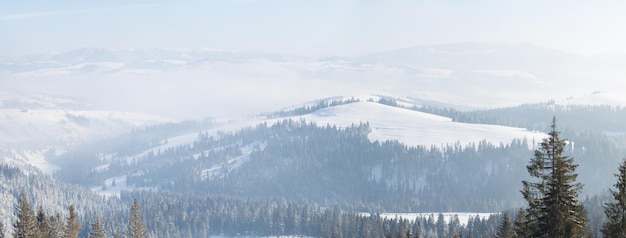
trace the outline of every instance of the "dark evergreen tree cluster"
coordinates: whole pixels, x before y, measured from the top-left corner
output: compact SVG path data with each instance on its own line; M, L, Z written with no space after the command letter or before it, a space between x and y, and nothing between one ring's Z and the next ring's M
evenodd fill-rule
M19 206L16 210L16 217L13 223L13 229L12 236L15 238L78 238L83 228L78 219L78 213L75 209L74 205L70 205L68 209L68 215L64 217L58 213L53 216L48 216L41 205L36 214L26 195L22 193L19 200ZM134 200L132 205L128 224L125 231L125 237L134 238L143 238L147 237L148 232L144 226L140 213L138 201ZM104 238L109 237L99 216L92 225L87 237L92 238ZM4 226L0 221L0 236L5 237ZM111 211L104 211L106 217L106 215Z
M545 115L553 115L560 119L559 124L562 128L574 128L580 131L626 131L626 125L621 121L626 115L626 107L619 107L607 105L561 105L553 101L543 103L525 104L514 107L498 108L492 109L464 111L451 108L423 105L425 106L403 107L404 108L424 112L447 117L458 122L492 124L518 127L527 128L533 130L541 130L550 125L544 121ZM388 99L384 104L391 105L398 105L392 100Z
M98 217L90 223L87 231L83 231L82 225L77 223L79 214L70 206L67 216L58 214L49 217L41 206L36 214L26 196L22 193L14 224L13 237L82 237L97 238L115 236L138 238L149 237L208 237L217 235L224 236L280 236L291 235L317 237L484 237L494 236L500 217L494 216L485 219L478 216L470 217L467 224L461 224L457 216L448 221L442 214L423 216L410 220L400 217L387 218L376 213L362 213L342 210L338 207L326 208L303 201L298 203L288 203L284 200L267 200L263 201L247 200L225 197L192 196L144 191L121 194L123 201L131 200L130 196L140 198L132 200L132 205L128 215L128 222L122 227L113 227L112 232L105 229L103 225L114 218L110 215L117 211L107 210L102 211L102 218ZM140 210L139 203L146 204Z
M79 223L78 225L77 214L72 204L69 208L69 217L64 218L58 213L54 216L47 216L41 205L37 213L35 213L25 194L21 194L19 203L20 203L17 213L15 222L13 224L13 237L18 238L77 238L79 233L83 229Z

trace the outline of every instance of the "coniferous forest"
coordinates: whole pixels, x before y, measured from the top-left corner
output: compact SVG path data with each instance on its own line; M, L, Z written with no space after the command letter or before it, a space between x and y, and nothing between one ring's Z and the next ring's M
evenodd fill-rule
M372 141L367 138L371 128L367 122L342 128L331 125L318 125L302 120L277 120L230 132L210 130L215 123L210 120L150 127L78 147L51 159L61 167L52 175L28 171L7 165L0 166L0 180L3 205L0 235L19 237L146 237L273 236L338 237L622 237L626 221L622 215L626 209L624 182L626 170L618 159L626 154L620 137L591 130L580 131L556 118L544 128L548 136L543 141L515 140L508 144L495 145L485 142L467 145L456 144L430 147L407 146L397 141ZM196 132L200 127L204 131L193 135L193 144L159 148L178 136ZM468 220L443 216L447 212L475 212ZM93 192L117 191L117 187L136 188L133 192L123 189L114 196L103 196ZM397 212L422 213L417 219L385 214ZM342 103L315 104L315 109ZM380 103L394 104L393 100Z

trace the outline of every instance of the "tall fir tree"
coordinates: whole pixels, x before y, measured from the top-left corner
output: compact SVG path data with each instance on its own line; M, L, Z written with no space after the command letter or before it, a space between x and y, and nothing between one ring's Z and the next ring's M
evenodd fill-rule
M504 212L503 216L502 221L500 224L496 233L496 237L499 238L513 238L515 237L515 233L513 229L512 223L508 212Z
M528 227L529 223L527 220L528 215L527 214L526 210L522 208L521 208L517 211L513 224L516 237L531 237L532 235L532 231L531 227Z
M141 218L140 213L140 207L138 202L136 198L135 200L134 198L130 213L130 215L126 231L125 233L126 237L133 238L142 238L146 237L148 232L147 231Z
M68 238L77 238L79 233L82 229L81 225L78 222L78 218L75 209L74 205L70 205L69 210L69 215L67 219L66 230L65 229L66 234L65 237Z
M36 218L39 231L40 232L42 237L47 237L47 235L49 231L49 224L48 219L44 210L43 211L43 206L40 205L37 213L37 217Z
M611 189L610 193L612 194L614 201L605 203L604 212L608 220L603 224L602 233L604 237L626 237L626 160L625 158L619 167L619 173L615 174L618 179L617 183L613 185L614 189Z
M576 182L577 176L576 169L578 165L574 163L573 158L562 154L568 142L559 137L560 133L556 129L556 119L553 118L548 138L543 139L527 167L529 174L539 180L535 182L523 181L522 195L528 203L526 219L524 226L531 231L532 237L568 238L577 237L584 237L586 233L586 216L584 208L578 202L578 196L582 188L582 184Z
M49 226L50 228L48 232L48 236L46 237L53 238L62 238L65 236L66 232L66 228L64 219L63 219L59 213L55 213L57 214L54 216L50 216L49 221Z
M20 200L19 202L20 206L17 214L17 218L13 225L14 229L13 238L36 238L40 237L40 233L39 233L36 219L35 214L24 193L20 194Z
M106 238L107 236L100 218L99 217L95 220L97 221L93 224L92 223L92 228L89 234L88 233L88 238Z

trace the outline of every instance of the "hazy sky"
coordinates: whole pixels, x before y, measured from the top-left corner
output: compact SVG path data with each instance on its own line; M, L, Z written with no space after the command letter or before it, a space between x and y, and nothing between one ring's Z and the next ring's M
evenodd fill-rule
M425 44L452 43L469 41L499 43L512 43L525 42L576 53L589 54L612 52L626 52L626 1L533 1L463 1L457 0L435 1L380 1L366 0L352 1L330 0L303 1L291 0L145 1L22 1L0 0L0 56L11 56L53 51L58 52L84 47L129 48L163 47L168 48L210 48L240 50L252 50L299 55L353 55Z

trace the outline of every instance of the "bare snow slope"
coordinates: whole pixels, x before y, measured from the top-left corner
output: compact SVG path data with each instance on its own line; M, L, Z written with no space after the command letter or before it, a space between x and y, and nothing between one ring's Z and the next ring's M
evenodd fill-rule
M4 109L0 108L0 132L2 132L0 139L0 148L11 147L25 144L30 145L37 144L44 145L48 145L60 142L81 141L100 136L105 136L123 132L135 128L151 124L167 122L172 120L165 118L143 113L108 111L75 110L67 109L26 109L22 110L18 109Z
M370 140L377 141L397 140L405 144L415 146L420 145L424 146L453 144L458 142L463 145L485 141L495 144L508 144L514 139L540 140L546 136L545 134L524 129L504 126L454 122L449 118L411 110L389 106L373 102L358 102L323 109L297 118L303 118L308 121L313 122L321 126L329 124L341 127L347 127L353 124L369 122L372 131L369 135Z
M560 100L555 103L560 105L573 106L577 105L580 106L601 106L622 107L626 107L626 95L610 92L602 91L598 91L593 93L578 97L571 97L564 100Z

